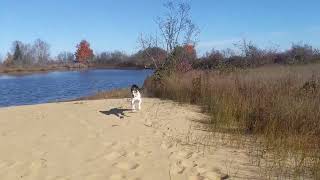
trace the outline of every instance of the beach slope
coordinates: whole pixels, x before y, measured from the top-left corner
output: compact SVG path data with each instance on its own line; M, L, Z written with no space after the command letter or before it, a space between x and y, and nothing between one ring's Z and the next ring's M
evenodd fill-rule
M216 179L232 177L232 179L242 179L255 178L255 168L249 165L249 159L242 150L229 147L218 146L207 152L205 146L195 144L197 136L204 132L197 132L195 123L199 120L206 118L197 107L178 104L170 101L165 101L157 99L145 98L140 112L131 112L128 108L130 107L127 99L116 99L54 103L3 108L0 108L0 179L61 180L79 180L86 179L90 180L121 179L161 180L174 179L182 180L187 179Z

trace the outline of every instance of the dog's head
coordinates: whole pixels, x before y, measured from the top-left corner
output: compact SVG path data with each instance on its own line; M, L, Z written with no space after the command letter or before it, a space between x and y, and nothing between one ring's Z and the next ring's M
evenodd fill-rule
M139 91L139 87L137 85L133 84L131 87L131 91L132 95L133 93L137 93Z

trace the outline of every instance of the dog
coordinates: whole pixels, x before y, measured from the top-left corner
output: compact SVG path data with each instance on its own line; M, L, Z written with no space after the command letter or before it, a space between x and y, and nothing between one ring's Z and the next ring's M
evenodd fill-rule
M136 111L136 107L135 106L137 102L138 105L138 110L141 110L141 106L142 100L140 90L138 86L134 84L131 87L131 93L132 97L131 101L132 111Z

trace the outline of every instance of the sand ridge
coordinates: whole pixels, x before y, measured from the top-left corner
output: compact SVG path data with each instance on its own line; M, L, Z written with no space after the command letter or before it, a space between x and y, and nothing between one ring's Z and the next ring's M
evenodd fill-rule
M157 99L145 98L142 106L142 110L134 113L129 110L130 106L126 99L116 99L55 103L4 108L0 108L0 179L61 180L97 180L114 179L151 180L183 180L187 179L194 180L206 180L226 178L239 179L256 179L255 169L249 165L247 156L240 151L230 148L220 148L212 153L204 153L198 148L189 147L181 144L186 138L194 119L204 118L197 107L181 105L172 102Z

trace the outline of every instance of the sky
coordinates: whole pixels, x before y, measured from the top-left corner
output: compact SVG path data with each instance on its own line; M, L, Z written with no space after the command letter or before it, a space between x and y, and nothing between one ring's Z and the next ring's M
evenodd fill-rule
M140 49L137 40L140 34L152 34L157 32L156 17L164 14L163 4L166 0L0 0L0 57L4 57L11 47L13 41L18 40L27 43L32 43L35 39L39 38L49 43L52 57L63 51L69 51L74 52L76 44L83 39L89 41L95 52L119 50L131 54ZM302 42L312 44L315 48L320 48L320 0L314 0L234 0L190 0L192 20L200 29L199 40L197 44L197 50L200 55L213 48L217 49L234 48L233 44L238 42L242 39L250 40L260 47L277 47L281 49L289 48L292 43Z

